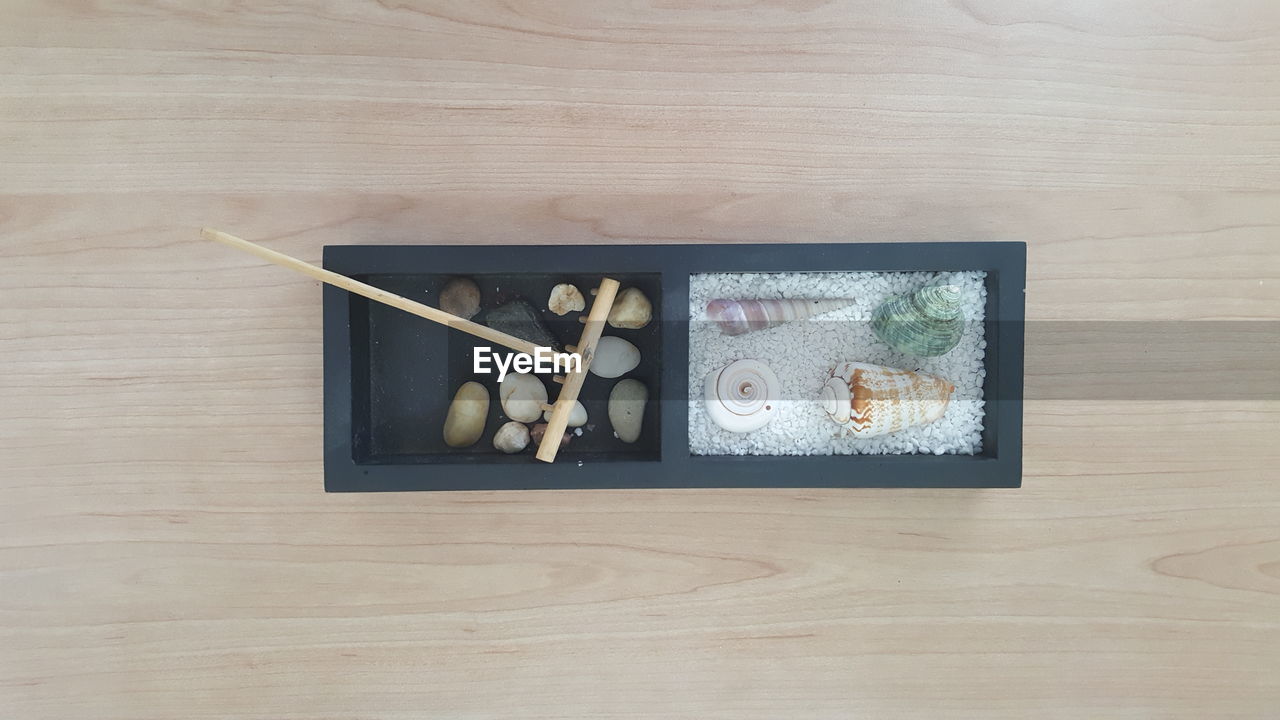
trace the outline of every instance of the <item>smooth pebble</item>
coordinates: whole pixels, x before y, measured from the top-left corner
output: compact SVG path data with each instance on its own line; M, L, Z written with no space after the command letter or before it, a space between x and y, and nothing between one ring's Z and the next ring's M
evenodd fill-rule
M548 309L557 315L564 315L570 312L582 311L585 307L585 299L580 290L575 285L562 283L553 287L548 300Z
M587 411L580 401L575 401L574 406L571 412L567 423L568 427L579 427L585 424L588 418ZM544 421L549 421L551 416L551 410L544 410L542 417Z
M627 329L637 329L645 327L651 321L652 313L652 304L643 292L636 288L626 288L618 294L607 318L607 323L614 328Z
M624 379L615 384L610 394L608 405L608 416L617 437L625 443L635 443L640 435L648 392L646 386L638 380Z
M457 277L448 281L440 293L439 305L441 310L468 319L473 318L480 310L480 291L477 285L473 280L463 277Z
M542 406L547 403L548 395L543 382L534 375L527 373L510 373L502 381L499 388L500 402L504 413L512 420L523 422L534 422L542 416Z
M538 423L533 426L531 432L531 439L535 446L539 447L549 426L545 423ZM569 443L572 436L566 432L562 437L560 441L560 448L566 447Z
M528 341L540 346L559 350L562 346L543 321L538 310L528 302L522 299L516 299L487 311L484 318L485 324L492 328Z
M443 431L444 440L447 445L456 448L467 447L478 441L483 433L489 405L489 391L478 382L467 382L462 385L456 393L448 409Z
M640 361L640 353L637 347L624 339L612 336L604 336L599 339L589 369L591 373L604 378L618 378L638 366Z
M510 421L501 426L494 437L493 442L495 448L507 454L512 454L520 452L526 448L530 441L530 433L528 427L520 422Z

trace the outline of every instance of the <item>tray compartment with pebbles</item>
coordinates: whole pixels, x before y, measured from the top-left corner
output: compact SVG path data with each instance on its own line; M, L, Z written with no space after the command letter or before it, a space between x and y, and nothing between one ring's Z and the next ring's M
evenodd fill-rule
M366 299L353 297L351 303L353 390L353 453L357 464L531 464L534 447L515 451L510 439L519 435L512 427L499 437L500 428L512 421L526 424L531 431L546 419L537 406L555 397L558 389L553 372L517 374L511 369L500 384L497 373L475 373L475 352L507 355L507 349ZM473 273L467 275L382 273L355 275L358 280L429 305L437 305L442 289L464 277L478 288L479 306L471 320L561 351L573 344L581 331L582 308L558 314L549 307L553 287L571 284L585 294L600 281L601 274ZM629 378L643 383L655 397L660 391L661 323L651 322L639 329L607 328L592 369L614 377L589 374L577 399L587 416L586 422L568 427L569 439L554 462L571 466L578 462L659 461L659 412L645 413L641 418L642 430L632 443L619 438L608 418L609 394L620 379ZM489 394L482 430L475 441L452 447L443 433L452 397L468 381L483 386ZM624 287L660 299L660 282L657 273L608 273ZM615 343L623 345L625 356L612 366L604 352Z
M551 463L535 461L518 422L536 436L538 422L510 418L496 377L472 372L473 352L486 342L333 287L324 288L325 488L334 491L739 487L1017 487L1021 480L1021 407L1025 244L956 242L739 245L454 246L327 246L324 267L433 306L451 281L468 277L477 288L452 285L447 299L485 325L498 307L522 300L530 304L502 332L529 334L518 322L530 314L563 346L583 331L578 319L593 304L590 290L607 277L620 282L615 304L652 316L641 328L629 320L605 327L599 347L630 345L599 366L614 377L588 373L579 397L588 418ZM490 397L480 435L454 431L452 446L443 432L452 398L467 381L482 384ZM713 386L732 396L715 420L707 411L708 376L722 369ZM774 398L763 417L740 417L759 397ZM640 423L619 436L612 425L640 413ZM704 314L712 300L727 301L711 309L729 332ZM550 399L562 387L542 375ZM511 404L511 411L526 419L528 408ZM948 313L959 307L960 325Z

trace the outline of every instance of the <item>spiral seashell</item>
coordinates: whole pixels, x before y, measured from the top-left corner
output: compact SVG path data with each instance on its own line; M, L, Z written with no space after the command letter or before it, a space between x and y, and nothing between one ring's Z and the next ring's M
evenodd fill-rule
M733 336L774 327L786 322L803 319L849 306L856 301L845 299L746 299L742 300L714 299L707 304L707 317L719 326L723 334Z
M961 310L962 295L956 285L936 285L925 287L908 295L891 297L877 307L872 316L872 329L881 340L900 352L919 357L935 357L947 353L958 344L964 331L965 320Z
M708 374L704 382L704 396L707 413L715 424L729 432L744 433L754 431L767 425L779 412L780 384L776 375L768 366L758 360L738 360Z
M955 385L938 376L856 362L845 362L836 366L820 392L822 407L833 421L862 437L892 433L909 427L931 423L942 417L948 406Z

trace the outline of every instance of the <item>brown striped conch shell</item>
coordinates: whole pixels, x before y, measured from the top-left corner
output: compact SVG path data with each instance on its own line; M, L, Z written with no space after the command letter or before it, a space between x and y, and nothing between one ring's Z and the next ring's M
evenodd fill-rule
M704 396L706 409L709 417L718 426L730 432L743 433L750 432L764 427L777 415L779 408L780 384L775 373L762 362L755 360L738 360L708 374L704 382Z
M862 437L881 435L936 421L945 413L954 389L953 384L938 376L858 362L845 362L836 366L821 391L820 397L824 409L834 422Z
M723 334L733 336L774 327L786 322L805 319L823 313L847 307L856 301L846 299L745 299L741 300L715 299L707 304L707 317L718 325Z

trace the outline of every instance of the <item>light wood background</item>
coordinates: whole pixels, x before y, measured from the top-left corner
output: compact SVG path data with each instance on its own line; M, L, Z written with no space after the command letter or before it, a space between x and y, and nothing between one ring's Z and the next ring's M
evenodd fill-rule
M321 493L321 341L318 285L197 239L198 226L213 225L314 261L325 243L540 243L1026 239L1030 244L1027 317L1050 320L1280 320L1280 4L1270 0L848 2L816 0L179 2L5 0L0 8L0 716L26 718L1276 718L1280 709L1280 405L1274 393L1252 399L1114 398L1102 393L1027 402L1025 487L1017 491L571 492L333 496ZM1028 382L1090 384L1090 363L1056 364L1052 343L1027 346Z

